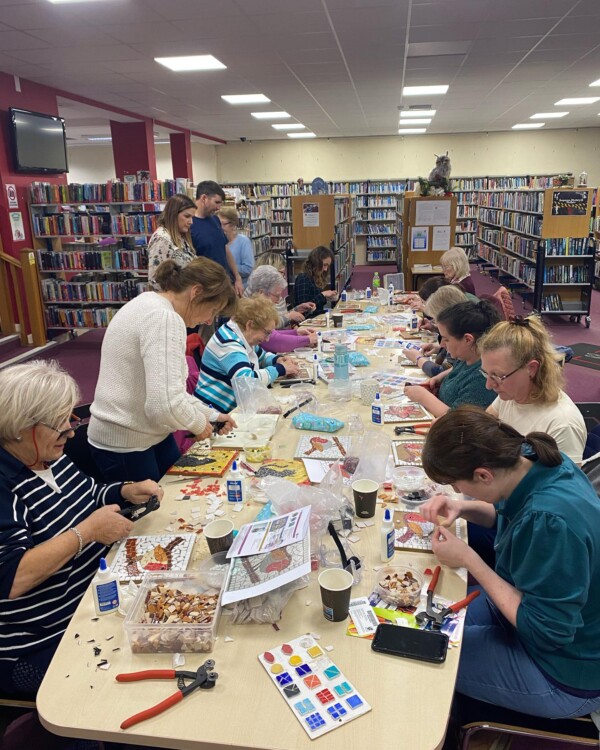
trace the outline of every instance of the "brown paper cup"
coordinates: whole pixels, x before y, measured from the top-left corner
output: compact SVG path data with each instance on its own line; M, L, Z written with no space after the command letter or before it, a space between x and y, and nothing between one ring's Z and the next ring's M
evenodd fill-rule
M356 514L359 518L369 518L373 517L375 513L376 501L379 488L379 484L373 480L367 479L358 479L351 484L352 488Z
M353 581L353 577L349 572L340 568L330 568L323 571L318 577L323 607L323 614L326 619L333 622L343 621L347 618L349 611L349 606Z
M215 554L229 550L233 542L233 531L234 527L233 522L227 519L219 519L211 522L204 528L204 532L211 554Z

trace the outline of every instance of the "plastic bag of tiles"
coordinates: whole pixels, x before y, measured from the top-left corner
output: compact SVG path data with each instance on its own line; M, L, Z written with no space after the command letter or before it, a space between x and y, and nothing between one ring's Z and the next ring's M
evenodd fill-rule
M278 622L281 618L283 610L293 593L298 589L308 585L308 577L304 576L267 593L236 602L225 608L226 612L231 612L231 623L236 624L270 624Z
M288 480L283 479L273 482L265 488L265 492L272 505L273 510L276 515L282 515L293 511L299 508L307 506L311 506L310 522L310 529L311 537L318 537L326 532L329 521L339 516L340 507L344 501L340 485L339 495L334 494L328 485L323 486L322 482L320 486L296 485Z
M239 411L245 414L281 414L282 411L281 407L272 393L261 381L255 378L242 377L232 379L232 386Z

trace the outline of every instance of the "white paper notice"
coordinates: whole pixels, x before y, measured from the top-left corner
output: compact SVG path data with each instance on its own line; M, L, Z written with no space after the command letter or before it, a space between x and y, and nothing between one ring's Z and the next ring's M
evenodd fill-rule
M415 219L415 224L420 226L439 225L450 224L450 216L451 200L423 200L416 202Z
M349 613L356 628L357 633L361 638L373 634L377 628L379 622L375 613L369 603L368 598L364 597L351 600L349 607Z
M432 251L445 251L449 250L450 246L451 233L450 232L450 226L434 226L432 232L433 232L432 239Z
M310 515L310 506L306 506L290 513L254 523L244 525L240 530L227 554L227 558L238 557L266 553L303 540L307 534Z
M416 252L426 252L428 249L428 239L429 231L427 227L416 226L411 228L411 251Z
M14 212L9 213L11 229L12 229L12 237L13 241L22 241L26 240L22 214L22 213L18 211Z
M319 227L319 203L303 203L302 207L303 209L303 227Z

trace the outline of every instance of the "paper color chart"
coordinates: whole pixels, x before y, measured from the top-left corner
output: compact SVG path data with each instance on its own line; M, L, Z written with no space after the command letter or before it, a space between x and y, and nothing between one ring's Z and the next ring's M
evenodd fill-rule
M311 739L318 737L370 711L370 706L334 663L330 660L325 651L311 636L307 635L280 644L257 656L283 698L288 704Z

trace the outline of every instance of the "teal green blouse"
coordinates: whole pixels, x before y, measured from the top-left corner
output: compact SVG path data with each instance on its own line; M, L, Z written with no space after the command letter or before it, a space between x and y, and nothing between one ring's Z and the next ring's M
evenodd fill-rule
M439 391L439 397L442 402L451 408L455 408L463 404L470 404L486 408L496 399L495 391L485 389L486 379L480 374L481 359L471 365L467 365L464 361L456 360L449 375L445 377L441 383Z

